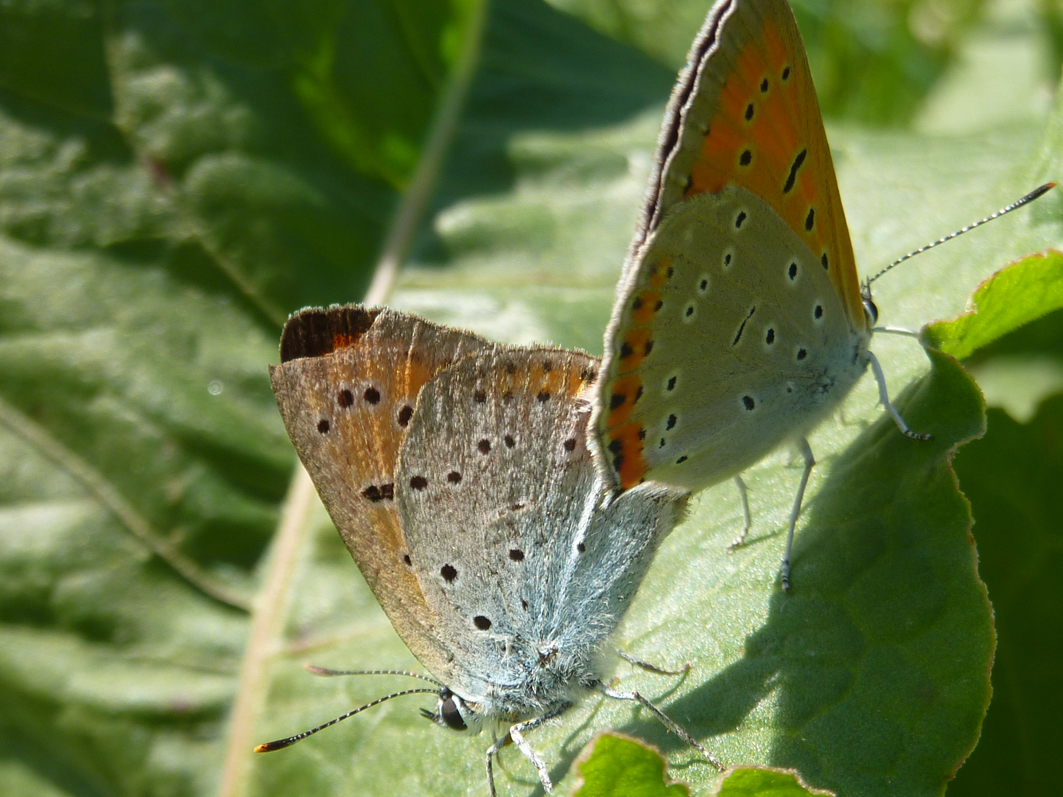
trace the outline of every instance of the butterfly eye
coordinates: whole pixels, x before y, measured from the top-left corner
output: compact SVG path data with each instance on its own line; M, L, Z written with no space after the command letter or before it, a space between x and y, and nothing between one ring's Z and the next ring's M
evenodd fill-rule
M876 324L878 319L878 309L868 293L862 299L864 310L870 325Z
M466 730L467 726L463 718L461 708L463 704L460 698L446 690L445 697L441 694L442 699L438 710L438 715L443 724L453 730L459 731Z

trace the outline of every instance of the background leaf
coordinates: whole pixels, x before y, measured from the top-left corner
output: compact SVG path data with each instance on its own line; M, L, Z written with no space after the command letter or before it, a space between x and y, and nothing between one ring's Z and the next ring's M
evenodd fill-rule
M685 784L669 782L665 762L658 751L635 739L613 732L605 732L594 737L574 764L580 776L572 797L682 797L690 793ZM831 794L824 791L808 789L792 771L755 767L728 769L713 794L722 797L805 797L815 794Z
M614 733L603 733L594 738L576 764L581 779L573 793L574 797L622 797L626 795L642 797L686 797L690 790L681 784L669 783L665 775L665 762L658 752L633 739Z
M1042 403L1036 415L1026 424L1019 423L997 408L989 411L989 434L957 454L956 468L978 521L976 529L982 563L981 572L993 598L998 631L998 649L993 673L994 695L979 746L950 789L950 794L977 795L1008 789L1025 794L1050 794L1055 788L1055 775L1049 764L1061 731L1050 719L1060 707L1060 695L1054 687L1058 676L1059 638L1046 629L1058 628L1063 620L1063 593L1054 574L1060 563L1060 534L1059 513L1063 508L1058 488L1063 478L1063 396L1057 395Z
M403 183L408 180L467 15L465 4L242 3L238 4L27 2L0 7L0 469L3 473L0 606L1 790L8 794L210 794L218 789L226 731L263 557L275 530L294 461L266 380L266 364L275 358L280 322L299 304L362 293ZM366 70L391 76L391 83L364 81Z
M1053 251L1043 255L1031 256L1000 271L975 291L971 301L973 309L951 321L939 322L928 326L924 336L929 344L958 358L968 358L981 349L1026 325L1056 310L1063 309L1063 254Z
M534 0L498 0L479 33L476 2L245 3L7 3L0 11L0 454L3 472L0 601L0 782L6 794L149 794L272 793L482 793L485 738L437 732L416 716L417 701L392 702L281 754L254 758L240 746L222 778L226 739L266 740L307 728L402 683L309 678L301 664L418 668L384 618L320 507L312 510L295 550L270 549L294 461L265 381L284 315L302 304L357 300L425 162L423 141L451 143L393 304L510 341L546 340L599 352L617 271L632 230L673 70L705 12L691 4L666 53L642 51ZM981 429L978 395L949 359L927 356L911 341L877 337L874 346L912 423L938 436L920 448L881 420L870 379L812 441L819 462L798 540L792 599L772 587L797 470L777 455L749 473L755 523L751 544L730 556L723 549L739 527L738 499L726 485L700 495L693 517L667 541L621 632L627 649L647 659L696 664L680 681L621 670L622 683L647 692L726 761L798 766L813 784L859 792L937 793L977 738L992 642L963 503L950 483L949 447ZM830 132L857 255L867 271L1058 176L1062 118L1032 92L1056 58L1043 26L977 24L957 49L916 109L915 124L948 136L857 127L845 101ZM914 326L963 311L970 289L1010 259L1062 243L1060 198L1054 197L932 253L875 285L884 323ZM595 730L618 727L664 748L676 776L704 790L715 774L643 714L593 698L533 738L558 780ZM456 75L480 58L453 140L436 135ZM499 782L508 793L533 793L538 781L526 762L506 750ZM249 638L247 607L270 594L284 626ZM994 31L1035 56L992 71ZM238 711L227 725L234 696L250 693L267 707L258 723ZM255 656L268 664L269 694L245 667ZM283 564L295 572L280 592L262 592ZM993 96L1015 121L1000 125ZM882 51L905 64L903 46Z
M716 793L720 797L755 797L761 795L775 797L803 797L814 794L829 794L829 792L807 789L791 771L749 767L732 770L727 774Z

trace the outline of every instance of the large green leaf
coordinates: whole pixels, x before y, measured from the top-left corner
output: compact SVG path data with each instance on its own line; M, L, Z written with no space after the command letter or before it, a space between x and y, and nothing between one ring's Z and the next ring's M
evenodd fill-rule
M311 678L301 665L419 668L388 625L320 507L301 515L299 482L281 506L294 461L265 383L283 314L304 303L357 300L368 281L373 259L422 182L428 156L444 145L458 77L480 49L480 64L429 213L417 229L413 262L403 273L393 303L508 341L550 340L599 352L618 268L633 228L671 71L534 0L499 0L479 37L476 3L259 4L18 3L0 9L3 42L18 40L25 59L0 56L0 455L5 474L0 522L1 783L5 794L167 794L252 793L482 793L485 738L445 733L420 720L417 697L389 703L284 752L253 758L250 743L299 731L408 681ZM982 428L979 396L954 363L905 339L874 341L908 421L937 435L929 445L906 440L880 415L870 379L811 440L819 462L798 537L791 597L774 587L783 527L799 472L780 454L749 473L755 523L750 544L731 555L723 549L740 525L738 499L727 485L707 491L664 547L621 631L626 648L646 659L695 665L683 680L621 671L622 683L650 694L726 762L798 767L810 783L856 793L936 793L977 739L992 643L987 602L976 574L966 511L947 466L950 448ZM830 131L860 262L877 265L1014 198L1059 167L1056 113L1040 164L1029 165L1042 133L1033 123L943 139L843 128ZM1061 242L1059 199L1049 196L1031 211L965 237L875 284L885 323L912 325L960 313L973 286L1011 259ZM709 767L631 706L591 699L531 738L558 781L595 730L618 727L664 748L676 775L701 790L716 778ZM498 777L503 793L532 793L538 781L528 763L507 748ZM264 557L281 516L287 523Z
M988 435L958 453L955 465L963 487L971 499L983 575L992 598L998 631L998 648L993 674L994 694L979 746L948 792L963 797L1008 793L1046 796L1056 791L1055 752L1063 741L1057 718L1063 708L1058 682L1061 640L1056 630L1063 626L1063 593L1059 581L1063 504L1059 487L1063 480L1063 396L1057 395L1043 403L1029 423L1019 423L1000 410L990 409Z
M816 479L817 493L799 538L794 595L786 598L773 591L783 525L798 475L780 456L753 471L756 542L731 556L723 551L740 524L738 502L727 485L702 496L696 515L670 538L624 626L628 648L643 657L696 663L693 672L680 682L623 672L623 683L650 692L727 762L763 761L800 768L812 783L854 793L938 793L975 742L986 703L993 639L984 589L977 577L967 511L947 464L950 447L982 431L981 402L972 385L952 361L937 355L933 375L920 382L900 403L913 425L937 435L930 445L907 441L875 409L873 385L863 384L840 425L827 425L812 442L823 466ZM433 230L438 240L404 276L395 304L509 340L547 340L599 350L615 274L643 181L632 140L651 141L658 115L650 110L623 127L610 122L576 133L537 131L505 138L510 192L458 198L436 215ZM852 223L862 259L880 263L1023 193L1025 168L1003 156L1034 151L1037 137L1021 130L948 140L876 135L845 129L834 136ZM393 790L465 794L482 783L485 740L429 733L409 709L389 705L386 721L344 730L342 740L315 738L316 750L261 764L259 785L266 792L305 778L321 788L336 777L354 791L382 789L377 772L365 766L405 743L418 748L387 774ZM884 279L876 294L886 322L912 325L961 311L973 286L1014 255L1060 241L1057 204L1030 216L1007 219ZM536 733L536 746L555 761L555 779L595 728L615 727L650 739L681 764L683 779L702 787L714 780L713 771L644 714L593 699L555 726ZM284 706L284 721L269 720L263 739L327 718L316 695L347 694L354 705L386 689L368 683L315 683L298 670L310 656L303 648L280 668L272 703ZM910 340L877 340L893 385L904 385L927 371L927 359ZM361 625L353 638L314 659L333 666L382 666L380 647L368 627ZM507 766L517 793L535 788L535 772L515 753ZM469 156L459 151L451 168L458 181ZM472 105L468 127L479 131L479 105ZM407 656L387 659L389 666L416 666ZM968 169L972 161L985 166L978 176ZM310 589L311 570L298 581Z
M1052 794L1055 790L1054 752L1063 742L1063 732L1052 718L1059 714L1057 682L1058 636L1049 630L1059 627L1063 613L1063 595L1058 578L1061 496L1058 488L1063 476L1063 397L1058 373L1063 372L1063 310L1058 310L994 340L976 352L971 360L989 396L999 398L1004 409L990 408L986 437L960 450L955 461L962 488L972 503L982 574L994 605L998 642L993 674L994 693L978 747L951 785L948 793L968 797L1012 791L1027 794ZM1037 292L1050 300L1063 273L1058 254L1034 257L1008 267L980 288L975 298L977 311L935 326L952 340L952 333L966 329L974 341L984 340L987 329L1011 326L1018 313L1030 308L1029 294ZM1015 278L1024 274L1031 277L1023 287Z

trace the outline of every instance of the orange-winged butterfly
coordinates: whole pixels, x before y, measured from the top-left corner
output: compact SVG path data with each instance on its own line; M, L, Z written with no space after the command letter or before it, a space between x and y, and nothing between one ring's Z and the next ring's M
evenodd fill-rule
M783 588L789 589L789 563L794 529L814 459L805 435L840 404L870 365L878 383L880 400L904 434L917 440L931 437L911 431L888 398L883 372L869 345L877 314L868 282L861 286L830 152L806 55L791 9L785 0L720 0L696 39L665 116L642 216L624 266L605 340L605 357L594 403L592 444L602 477L620 492L648 480L695 491L733 477L741 492L747 534L751 521L741 473L783 443L796 442L806 463L792 509L780 577ZM993 217L1033 200L1052 185L1039 189Z

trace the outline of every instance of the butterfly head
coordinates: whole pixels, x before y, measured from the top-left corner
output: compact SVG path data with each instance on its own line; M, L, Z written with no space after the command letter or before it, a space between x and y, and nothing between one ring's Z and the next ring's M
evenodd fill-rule
M437 706L435 712L425 709L421 709L422 716L441 726L457 731L464 731L472 728L474 732L479 730L481 714L476 705L465 701L446 687L442 687L438 695Z

